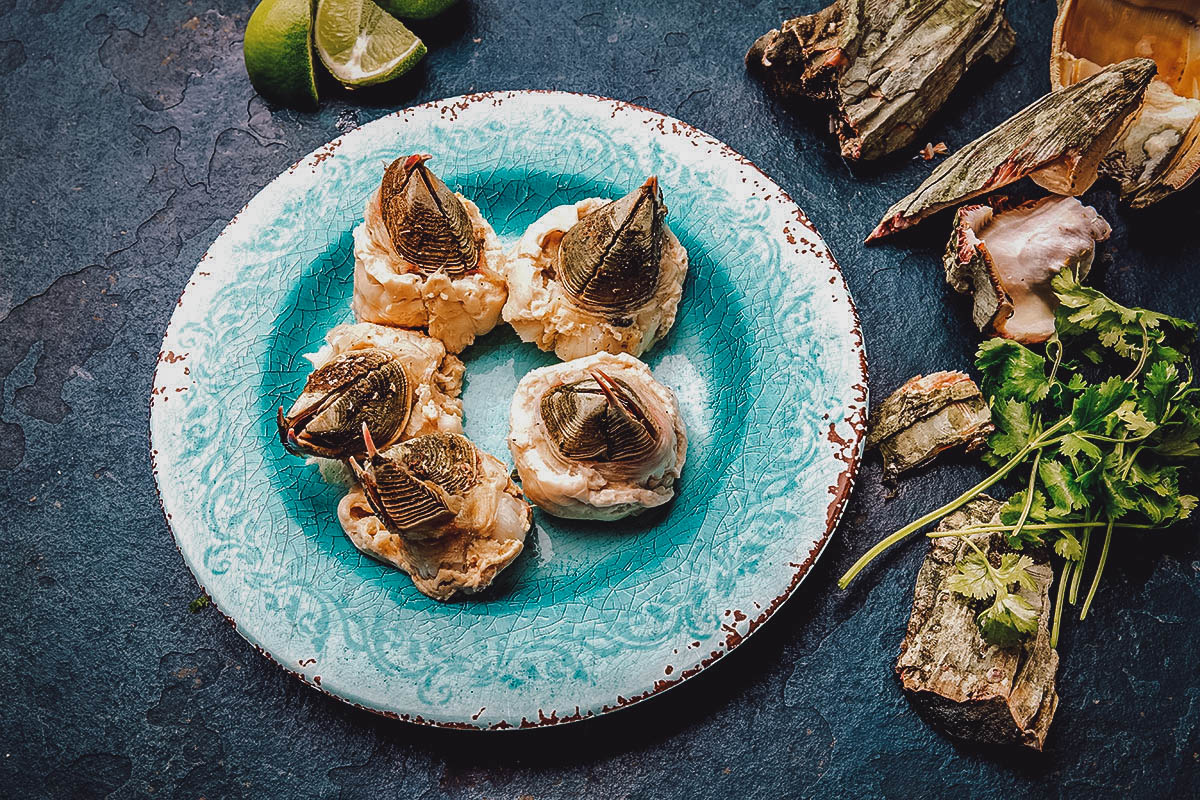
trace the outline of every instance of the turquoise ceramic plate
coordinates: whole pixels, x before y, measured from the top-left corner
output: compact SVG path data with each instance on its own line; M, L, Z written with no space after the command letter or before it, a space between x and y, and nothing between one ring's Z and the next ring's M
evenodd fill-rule
M304 159L261 191L217 238L184 291L164 341L151 402L152 457L164 507L179 550L214 603L250 642L303 680L353 704L420 723L495 728L549 724L593 716L648 697L691 676L736 646L794 591L829 538L846 501L860 452L866 399L865 363L855 313L839 269L807 219L782 190L742 156L696 129L658 113L603 98L553 92L511 92L462 97L405 110L358 128ZM442 179L478 204L507 245L549 208L591 196L617 197L652 174L660 176L672 228L690 252L691 264L675 330L646 357L657 378L678 392L691 444L678 498L665 512L614 525L567 523L537 513L526 550L485 595L442 605L417 593L407 576L359 554L341 532L334 514L339 493L299 460L285 454L276 439L275 408L298 393L310 368L300 354L314 350L330 326L350 319L353 229L387 162L410 152L429 152ZM466 351L465 430L481 447L506 461L508 399L526 371L553 361L502 326Z

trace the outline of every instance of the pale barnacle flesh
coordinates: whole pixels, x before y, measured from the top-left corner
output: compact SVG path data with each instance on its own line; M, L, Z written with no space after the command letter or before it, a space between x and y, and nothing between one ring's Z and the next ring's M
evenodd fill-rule
M354 231L355 260L353 310L360 321L427 330L431 336L443 342L450 353L458 353L497 324L507 295L503 249L496 234L474 203L449 189L426 164L430 156L414 155L394 161L386 170L381 185L367 201L363 222Z
M687 437L674 393L655 379L646 364L627 354L600 353L529 372L517 387L510 411L509 447L526 495L543 510L560 517L606 520L620 519L665 504L672 498L686 457Z
M674 323L688 264L687 252L664 221L667 213L656 177L651 177L640 187L614 202L593 198L552 209L528 227L507 260L509 295L502 314L522 339L567 360L602 352L640 355L665 336Z
M360 551L409 573L417 589L436 600L447 600L459 593L471 594L485 589L520 553L532 522L532 510L512 480L505 465L460 434L436 433L413 438L383 450L375 447L370 430L366 429L367 456L361 464L354 458L350 462L359 483L339 503L338 514L343 530Z
M994 429L989 408L978 387L968 376L960 372L939 372L912 378L886 399L872 417L867 444L879 448L883 460L885 476L889 478L927 463L940 453L957 446L970 451L982 444Z
M967 205L956 211L954 230L943 258L947 280L958 292L974 294L973 320L980 329L1028 344L1046 341L1054 332L1054 313L1057 303L1050 281L1064 269L1072 270L1080 281L1086 276L1094 259L1095 243L1109 238L1111 227L1093 208L1072 197L1053 196L1011 207L1002 199L990 201L995 205Z
M277 421L281 443L292 454L344 459L366 451L361 432L365 424L371 426L385 446L395 441L405 429L411 409L412 387L402 360L392 352L371 347L340 353L311 373L302 392L288 412L279 406Z
M1190 0L1062 0L1054 30L1050 68L1052 85L1057 88L1080 82L1112 63L1134 56L1154 59L1159 73L1146 92L1144 101L1131 125L1113 144L1101 165L1101 172L1119 181L1122 198L1134 207L1145 207L1190 184L1200 175L1200 5Z

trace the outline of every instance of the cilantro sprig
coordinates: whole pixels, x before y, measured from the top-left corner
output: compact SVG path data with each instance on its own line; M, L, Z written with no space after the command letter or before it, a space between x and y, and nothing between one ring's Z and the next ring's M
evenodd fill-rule
M997 523L928 534L935 537L1001 533L1011 550L994 563L967 538L974 551L960 560L947 585L952 591L988 604L977 618L986 639L999 645L1010 644L1036 629L1036 611L1019 592L1034 585L1026 569L1034 562L1019 550L1049 547L1060 560L1051 641L1056 645L1065 602L1077 606L1088 562L1093 562L1090 584L1080 607L1080 620L1087 616L1105 568L1114 531L1165 528L1189 516L1198 498L1180 491L1181 467L1200 455L1200 400L1188 351L1196 338L1195 324L1145 309L1124 307L1097 290L1084 286L1066 269L1051 281L1060 304L1055 315L1055 332L1041 353L1011 340L995 338L982 343L975 357L982 391L989 403L995 427L983 459L996 471L952 501L904 526L871 548L838 581L843 589L878 554L971 501L1019 469L1028 471L1020 487L1002 508ZM1103 536L1098 555L1092 538Z

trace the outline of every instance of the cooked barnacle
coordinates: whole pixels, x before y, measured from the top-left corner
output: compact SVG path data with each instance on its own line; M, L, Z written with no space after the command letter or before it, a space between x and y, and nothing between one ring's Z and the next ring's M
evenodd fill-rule
M967 205L956 211L955 226L944 257L947 282L961 293L974 293L974 321L979 328L1025 343L1045 342L1054 332L1054 311L1057 303L1049 281L1063 269L1073 270L1081 281L1085 277L1094 259L1095 243L1109 238L1111 227L1092 207L1084 206L1077 198L1054 196L1010 207L1002 199L990 201L992 205Z
M412 402L412 388L402 361L392 353L376 348L365 348L340 354L310 374L302 393L287 413L280 405L277 421L281 441L291 453L341 459L364 452L365 446L361 434L364 425L370 425L386 447L400 436L407 424Z
M614 520L664 504L671 499L686 457L687 439L676 399L671 390L656 381L644 363L627 354L600 353L529 372L518 386L511 405L509 447L527 497L549 513L563 517Z
M338 325L326 334L326 344L309 356L315 368L304 391L291 411L280 419L280 437L289 445L288 428L296 431L291 448L304 453L342 459L366 451L361 435L362 423L367 422L381 448L398 441L436 432L461 433L462 404L459 398L464 367L458 358L447 353L443 343L420 332L365 323Z
M651 177L639 188L612 202L594 198L552 209L528 228L508 258L509 297L502 314L522 338L567 360L600 352L641 354L666 335L674 322L687 268L687 253L664 221L666 211L656 177Z
M339 504L339 519L345 532L359 550L408 572L417 588L430 597L444 601L459 592L472 593L484 589L520 552L532 521L531 509L502 463L460 435L440 433L418 437L382 450L376 448L369 430L362 432L369 451L362 465L350 460L359 482Z
M542 421L547 433L565 459L615 462L636 460L646 457L656 447L657 432L634 392L624 381L614 380L601 371L596 369L591 378L555 387L543 396L540 405Z
M868 446L878 446L883 460L885 476L891 477L927 463L940 453L958 446L973 450L984 442L993 430L990 410L975 382L962 372L939 372L910 379L885 400L873 416L867 442Z
M385 171L380 190L380 200L383 223L397 251L408 263L427 275L442 270L456 277L477 267L478 249L470 219L463 204L435 174L424 165L429 155L412 155L402 159L396 159Z
M990 131L948 156L915 191L892 206L869 237L868 241L908 228L934 213L1027 177L1050 192L1065 195L1081 195L1095 180L1102 157L1132 119L1157 68L1152 60L1134 57L1108 67L1084 81L1047 94Z
M830 108L830 129L840 139L842 156L851 160L877 158L909 145L927 122L941 107L963 74L981 60L1000 61L1012 48L1015 36L1004 15L1005 0L935 0L920 3L885 0L839 0L818 12L788 20L755 41L745 57L747 67L762 78L768 87L786 101L811 101Z
M503 250L495 233L472 201L451 191L426 165L429 156L414 155L394 161L386 170L380 187L367 201L363 223L354 230L355 258L353 309L358 320L411 328L427 328L430 335L442 341L450 352L459 352L496 325L507 295Z
M666 214L656 177L652 176L639 189L584 216L565 233L560 244L558 272L563 290L582 308L609 316L620 316L647 303L653 296L658 285L664 233L663 220Z
M1101 166L1101 173L1119 180L1122 197L1134 207L1147 206L1195 181L1200 172L1200 3L1190 0L1062 0L1054 30L1050 67L1052 86L1057 88L1075 83L1091 75L1106 65L1133 56L1153 57L1158 67L1158 76L1148 87L1143 105L1131 127L1113 145Z

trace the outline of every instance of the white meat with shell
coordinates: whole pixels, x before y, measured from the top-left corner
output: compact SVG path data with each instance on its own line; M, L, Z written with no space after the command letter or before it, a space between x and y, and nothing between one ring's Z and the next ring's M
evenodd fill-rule
M1096 242L1106 240L1112 232L1107 222L1093 209L1074 197L1052 196L1010 207L1003 198L990 201L993 205L970 205L959 208L944 259L947 280L959 293L974 293L973 321L982 330L1025 343L1045 342L1054 332L1054 312L1058 304L1051 287L1052 278L1064 269L1073 270L1080 281L1087 275L1093 261Z
M687 436L674 392L654 379L649 367L629 354L600 353L531 371L519 383L511 404L509 445L525 494L537 505L554 516L613 521L663 505L672 499L687 455Z

